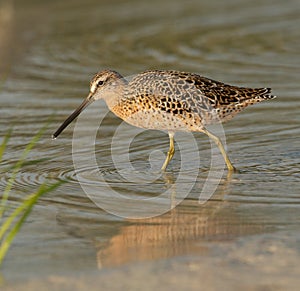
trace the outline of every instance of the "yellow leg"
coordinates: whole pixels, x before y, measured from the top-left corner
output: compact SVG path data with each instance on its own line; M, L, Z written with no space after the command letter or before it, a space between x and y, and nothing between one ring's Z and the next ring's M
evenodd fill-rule
M165 161L161 169L163 171L165 171L169 163L173 157L175 152L174 143L174 134L173 132L169 132L170 145L168 153Z
M232 164L228 156L220 139L216 136L211 133L207 130L206 129L202 131L210 138L214 140L214 141L217 145L220 150L221 153L226 163L227 167L229 171L236 171L235 167Z

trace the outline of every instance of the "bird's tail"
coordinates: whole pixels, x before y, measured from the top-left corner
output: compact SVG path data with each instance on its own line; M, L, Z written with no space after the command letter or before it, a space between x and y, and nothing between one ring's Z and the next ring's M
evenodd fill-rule
M276 96L271 94L271 88L259 88L255 89L251 89L254 91L252 92L254 96L250 96L249 100L250 99L260 99L260 101L272 99L276 98Z

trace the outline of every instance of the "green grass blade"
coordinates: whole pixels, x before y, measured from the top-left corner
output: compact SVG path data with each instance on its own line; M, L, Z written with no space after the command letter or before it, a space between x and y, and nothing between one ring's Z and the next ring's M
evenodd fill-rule
M15 219L28 207L33 203L31 202L37 199L42 195L53 190L62 184L66 182L60 181L46 188L46 183L43 183L35 193L31 194L23 201L21 205L14 210L0 227L0 240L2 239L5 233L9 228L12 224Z
M40 138L46 129L48 125L47 125L38 131L38 132L31 140L22 153L21 157L20 158L16 164L14 165L11 176L9 179L2 195L0 210L0 218L2 217L4 213L7 200L12 187L15 181L17 174L21 168L25 161L25 160L29 153ZM1 144L5 144L4 142Z
M46 183L43 183L36 192L28 196L18 208L12 213L1 227L0 232L1 233L0 238L2 239L6 232L8 232L4 239L2 241L0 248L0 266L14 238L20 229L28 215L29 215L33 207L41 196L47 193L52 191L65 182L60 181L49 186L46 185ZM20 218L11 229L12 230L8 231L14 221L18 217Z
M10 128L4 137L4 138L0 146L0 161L1 161L5 150L8 142L11 136L12 132L12 128Z

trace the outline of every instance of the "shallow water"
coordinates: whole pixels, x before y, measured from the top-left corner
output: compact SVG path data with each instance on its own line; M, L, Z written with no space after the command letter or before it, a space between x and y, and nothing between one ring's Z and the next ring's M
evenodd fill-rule
M258 288L262 286L292 289L298 283L300 250L299 213L300 202L299 83L300 50L299 37L300 13L298 1L163 1L94 1L39 1L14 2L7 0L0 5L0 36L0 56L3 61L0 70L2 85L0 93L1 137L13 126L13 135L1 165L1 171L13 164L33 135L51 118L51 124L30 155L29 160L46 159L37 165L26 165L19 174L10 199L15 203L45 181L69 181L56 191L42 198L17 237L4 263L2 271L8 289L14 286L14 281L43 280L55 275L75 277L80 274L94 274L104 279L102 271L112 272L127 282L136 271L139 275L140 284L158 268L163 273L171 264L176 272L188 272L192 289L196 274L178 267L182 263L198 267L202 259L206 265L205 272L218 271L220 266L233 275L224 278L224 286L233 287L232 280L242 278L239 287ZM123 123L106 109L105 104L99 102L87 110L86 116L98 120L103 117L96 141L96 165L87 163L88 150L80 139L74 144L78 146L79 166L72 159L72 141L74 125L67 128L57 140L51 140L51 135L65 118L82 100L88 92L89 81L95 72L104 68L112 68L127 76L149 69L174 69L197 72L211 78L238 85L257 87L271 87L277 98L249 108L224 126L229 156L240 171L231 175L219 171L207 180L210 170L210 142L201 134L178 134L176 153L166 175L158 175L157 170L168 147L168 135L158 131L140 131ZM94 199L105 211L93 203L80 186L78 179L84 185L97 187ZM90 119L83 117L79 132L88 133ZM1 173L0 190L4 188L10 173ZM146 217L165 213L148 219L131 220L123 217ZM216 185L216 189L212 197L210 188L204 193L202 189ZM131 275L122 277L123 268L129 268ZM199 204L199 198L210 198L205 204ZM130 155L125 149L130 141Z

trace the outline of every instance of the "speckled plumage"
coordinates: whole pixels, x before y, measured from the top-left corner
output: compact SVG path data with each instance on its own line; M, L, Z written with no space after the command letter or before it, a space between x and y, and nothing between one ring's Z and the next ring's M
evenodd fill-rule
M228 157L220 140L215 136L206 130L206 126L210 124L228 121L245 108L250 105L266 100L274 98L270 88L248 88L229 85L192 73L173 71L153 70L144 72L137 75L130 80L127 80L118 73L111 70L103 70L95 75L92 80L90 86L90 92L88 96L78 109L74 111L54 134L55 139L71 121L78 116L83 109L94 100L101 99L105 100L110 110L127 122L135 126L150 129L168 130L170 138L170 149L166 160L162 169L164 170L174 154L174 144L173 140L174 132L179 131L199 131L205 133L216 142L221 151L229 170L234 169Z
M145 128L170 130L175 131L179 130L200 131L207 125L217 122L222 122L227 121L232 118L239 112L247 106L264 100L273 98L269 88L261 88L255 89L232 86L203 77L196 74L176 71L156 71L147 71L136 76L128 83L124 83L125 88L122 96L114 106L110 108L116 115L134 125ZM151 118L146 118L148 114ZM160 123L156 122L159 118Z

